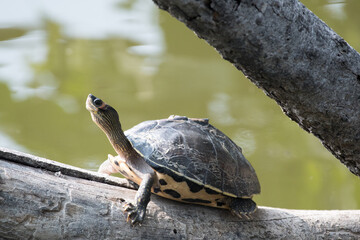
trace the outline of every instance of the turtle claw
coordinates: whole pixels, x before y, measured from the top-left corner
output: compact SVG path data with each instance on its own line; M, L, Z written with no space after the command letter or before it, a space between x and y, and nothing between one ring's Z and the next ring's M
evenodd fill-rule
M132 226L133 226L137 224L141 224L145 216L145 209L139 206L135 206L131 203L126 203L124 207L124 212L127 212L127 222L131 221L130 222Z
M131 203L126 203L124 206L124 212L126 212L130 211L130 210L135 208L133 204Z

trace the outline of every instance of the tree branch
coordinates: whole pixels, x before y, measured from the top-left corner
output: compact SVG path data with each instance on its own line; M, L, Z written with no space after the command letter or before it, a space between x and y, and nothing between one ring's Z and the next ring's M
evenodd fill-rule
M128 186L125 180L106 176L34 156L0 148L0 237L6 239L180 239L247 239L251 238L262 239L321 239L325 238L336 239L356 239L360 237L360 211L314 211L281 209L262 207L249 219L241 219L231 215L229 211L225 210L180 203L152 195L152 199L148 206L146 219L141 226L131 227L125 220L123 206L126 201L133 201L136 191L122 186Z
M299 124L302 128L318 137L326 148L343 163L356 175L360 176L360 56L344 39L339 36L302 4L296 0L206 0L202 1L192 0L153 0L157 5L184 23L200 37L216 48L223 58L231 62L270 97L274 99L288 116Z

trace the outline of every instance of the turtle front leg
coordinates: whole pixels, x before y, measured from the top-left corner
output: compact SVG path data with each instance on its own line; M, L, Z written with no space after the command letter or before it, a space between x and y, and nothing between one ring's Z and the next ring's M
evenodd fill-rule
M114 167L110 160L111 158L115 158L113 156L109 154L108 157L108 159L102 163L98 170L99 173L104 173L109 175L115 173L120 172L115 168Z
M125 207L124 211L128 213L127 220L128 221L130 220L131 224L134 225L138 223L141 224L144 219L146 212L146 208L150 200L151 192L151 188L154 182L155 176L156 175L148 173L144 175L141 183L135 197L135 204L127 203Z

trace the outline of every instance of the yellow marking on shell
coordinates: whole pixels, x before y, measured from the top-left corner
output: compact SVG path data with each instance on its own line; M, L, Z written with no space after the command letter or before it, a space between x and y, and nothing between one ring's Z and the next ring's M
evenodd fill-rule
M154 163L154 164L162 167L163 168L167 169L175 174L178 174L176 175L181 176L189 180L198 184L198 185L205 186L205 187L220 193L224 195L229 196L235 198L239 197L238 196L235 195L235 194L223 191L217 188L207 184L204 185L203 183L195 179L191 178L188 177L176 171L165 166L158 164L160 163L155 163L155 162L149 159L146 160ZM240 196L240 197L245 198L250 198L253 196ZM159 174L158 172L157 174Z
M206 192L205 188L204 188L197 192L191 192L191 191L186 181L178 182L174 180L171 176L163 174L156 172L158 179L163 179L168 184L164 185L160 185L160 191L156 193L153 191L156 194L163 197L174 200L187 203L196 204L214 207L219 208L223 208L228 209L229 207L227 203L227 196L225 196L221 193L215 194L210 194ZM171 189L177 192L181 195L178 199L162 191L167 189ZM181 199L198 199L210 201L210 203L190 202L184 201ZM216 202L222 202L223 204L222 206L218 206Z
M175 181L171 176L157 172L157 180L162 179L166 181L167 185L159 185L158 182L154 183L154 184L151 190L153 193L162 197L177 201L193 204L203 205L212 207L229 209L228 201L227 198L230 197L237 198L237 196L231 193L221 191L221 190L210 185L204 185L199 181L190 178L183 175L164 166L161 166L168 169L174 173L187 179L199 185L211 189L219 194L210 194L206 192L205 188L203 188L199 191L194 193L190 189L188 185L185 180L180 182ZM142 183L142 179L135 174L128 166L126 163L126 161L118 156L115 157L109 154L109 159L114 168L118 170L125 177L139 185ZM178 199L164 192L162 192L167 189L173 190L177 192L181 195ZM210 203L192 202L183 201L182 199L198 199L210 201ZM160 190L155 192L154 188L159 186ZM221 206L217 206L217 202L221 202L223 204ZM242 198L251 198L251 196L242 196ZM115 164L115 160L118 162L119 166Z

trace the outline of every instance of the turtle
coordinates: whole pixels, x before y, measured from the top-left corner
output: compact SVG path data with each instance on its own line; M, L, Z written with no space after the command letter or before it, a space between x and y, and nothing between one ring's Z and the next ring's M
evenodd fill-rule
M145 121L124 132L121 125L117 111L100 99L89 93L86 102L86 108L91 114L92 119L104 132L118 155L116 156L109 155L108 159L100 166L98 172L109 174L120 172L126 178L139 186L133 203L125 203L124 210L127 214L127 220L132 225L141 224L145 218L146 208L150 200L151 193L170 199L186 203L197 204L213 207L229 209L232 213L240 217L244 216L249 217L258 207L252 199L253 195L260 193L260 184L254 169L242 153L242 149L222 132L210 124L208 119L201 119L172 115L166 119Z

